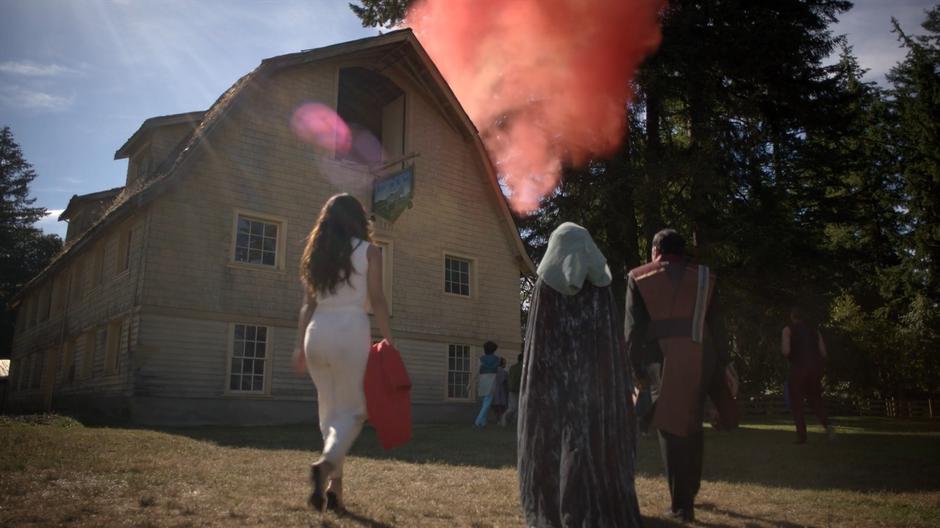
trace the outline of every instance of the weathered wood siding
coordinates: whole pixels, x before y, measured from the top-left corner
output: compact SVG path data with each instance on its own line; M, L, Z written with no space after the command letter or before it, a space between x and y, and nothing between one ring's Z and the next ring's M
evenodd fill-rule
M149 350L135 385L139 394L224 395L229 323L257 321L277 328L271 398L296 398L310 395L308 381L291 373L289 362L301 289L297 269L304 241L322 204L335 192L352 192L369 208L373 178L360 164L334 160L330 153L318 151L296 139L288 128L291 113L301 102L313 100L335 104L338 68L349 63L330 63L292 68L257 82L208 136L177 185L152 205L147 278L143 291L141 346ZM393 224L380 226L377 235L393 244L392 327L415 381L415 402L445 402L448 342L472 344L476 353L487 338L501 343L505 355L513 358L519 349L518 283L519 269L513 254L513 243L472 143L452 127L420 91L393 69L384 72L406 92L406 151L417 153L414 205ZM275 217L286 223L286 253L279 269L255 269L231 263L236 210ZM461 298L443 293L444 252L474 259L473 297Z
M90 244L70 259L66 266L44 281L53 285L54 292L62 288L61 296L53 295L48 319L44 321L34 320L31 325L26 313L21 315L13 343L13 363L40 362L44 371L50 359L55 362L54 400L67 405L69 397L81 395L115 396L130 394L131 356L136 338L138 318L135 309L143 268L143 251L146 229L146 213L142 211L101 234L95 244ZM41 404L42 388L21 389L20 380L13 377L10 403L26 408L38 408ZM121 323L116 370L105 368L107 329L111 322ZM129 267L123 271L123 239L130 230ZM86 356L86 335L92 332L95 336L96 345L90 358ZM25 305L39 301L41 284L27 294ZM63 361L66 343L72 343L72 368ZM95 263L96 251L102 251L100 273ZM27 373L27 369L17 367L16 373ZM51 358L46 354L51 350L55 351Z

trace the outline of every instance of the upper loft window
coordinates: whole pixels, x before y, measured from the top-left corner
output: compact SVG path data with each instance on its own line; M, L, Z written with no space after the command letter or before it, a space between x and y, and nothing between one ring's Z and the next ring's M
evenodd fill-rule
M472 260L457 257L449 255L445 255L444 291L451 294L468 297L471 296L471 284Z
M337 109L340 116L350 127L352 134L352 145L347 153L337 153L337 158L372 165L399 159L404 155L405 119L405 94L395 83L386 77L369 69L358 67L340 69Z
M233 263L244 264L273 269L282 269L284 232L286 221L278 218L258 215L253 213L249 215L236 210L235 233L233 251Z

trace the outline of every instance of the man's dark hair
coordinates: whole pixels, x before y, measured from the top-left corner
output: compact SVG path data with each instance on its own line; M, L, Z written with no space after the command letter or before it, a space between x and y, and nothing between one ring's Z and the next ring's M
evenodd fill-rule
M492 354L497 350L498 346L495 342L491 341L486 341L483 346L485 355L490 355Z
M797 306L792 306L791 308L790 315L791 319L795 321L805 321L805 314L801 307Z
M657 249L660 254L665 255L684 255L685 249L685 240L676 230L669 228L661 230L654 235L652 242L652 247Z

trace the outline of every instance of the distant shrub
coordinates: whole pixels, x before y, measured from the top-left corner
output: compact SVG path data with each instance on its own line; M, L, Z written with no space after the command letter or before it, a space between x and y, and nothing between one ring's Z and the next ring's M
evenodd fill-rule
M67 428L83 427L82 423L72 417L49 413L41 414L15 415L0 415L0 426L25 425L40 425Z

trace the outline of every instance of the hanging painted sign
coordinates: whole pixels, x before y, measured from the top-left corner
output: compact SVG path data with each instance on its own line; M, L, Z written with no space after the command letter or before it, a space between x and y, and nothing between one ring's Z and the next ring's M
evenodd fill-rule
M372 212L393 223L406 209L411 208L414 188L414 167L413 165L374 182L373 193Z

